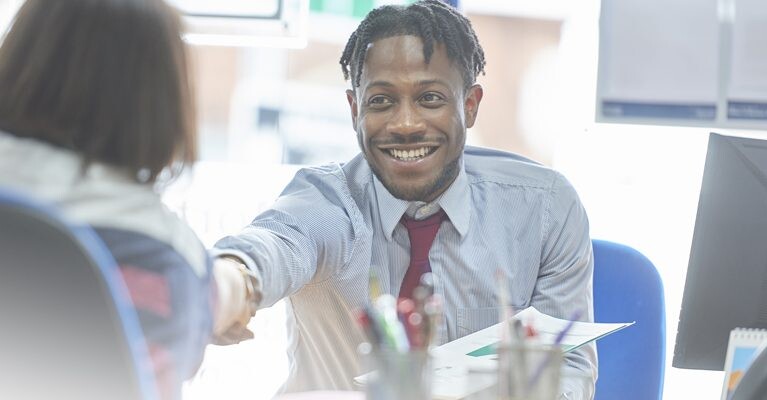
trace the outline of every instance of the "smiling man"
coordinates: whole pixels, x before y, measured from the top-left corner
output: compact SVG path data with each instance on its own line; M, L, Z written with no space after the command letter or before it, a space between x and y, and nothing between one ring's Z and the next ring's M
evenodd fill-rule
M451 7L435 0L417 2L408 6L385 6L371 11L350 38L340 61L345 78L352 82L347 94L353 125L362 154L345 163L300 170L271 209L260 215L239 234L222 239L215 247L222 262L243 262L261 278L262 308L288 297L291 371L284 390L354 389L352 378L362 372L354 349L364 340L351 312L370 303L369 277L374 275L380 280L380 290L402 298L409 298L423 273L432 271L435 291L444 301L444 317L436 332L437 345L448 342L498 322L498 279L506 280L511 291L505 295L517 309L533 306L544 313L566 319L578 314L583 321L592 321L592 253L586 214L570 184L559 173L512 153L465 146L466 130L474 125L484 91L475 78L484 71L484 53L468 20ZM592 379L565 379L562 398L591 399L597 370L595 348L590 344L567 354L566 369Z
M358 50L357 59L365 58L364 70L352 73L354 88L347 91L347 97L351 107L353 124L362 150L373 173L395 198L411 201L434 201L458 176L466 135L466 128L472 126L482 97L482 88L463 78L461 72L450 59L443 43L431 43L432 53L427 64L424 54L424 44L421 37L404 33L382 38L367 46L364 55Z

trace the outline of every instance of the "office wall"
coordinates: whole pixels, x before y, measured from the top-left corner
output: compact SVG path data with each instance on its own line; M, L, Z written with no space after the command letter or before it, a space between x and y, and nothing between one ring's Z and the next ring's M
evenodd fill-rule
M561 21L543 20L483 15L470 15L471 20L485 51L487 60L486 75L480 76L479 81L483 86L485 95L480 110L480 117L472 130L473 140L482 145L516 152L550 165L553 160L552 148L546 145L548 137L558 134L549 130L554 128L529 123L532 111L529 107L538 94L551 92L551 84L558 77L550 75L556 74L557 55L561 34ZM546 79L537 79L540 74L547 74ZM533 107L545 107L545 104L534 104Z

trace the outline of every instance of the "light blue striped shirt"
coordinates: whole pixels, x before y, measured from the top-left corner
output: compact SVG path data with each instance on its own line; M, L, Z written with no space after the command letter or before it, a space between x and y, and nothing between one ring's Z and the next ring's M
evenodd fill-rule
M354 389L352 378L362 372L354 350L363 339L351 312L369 302L368 284L371 270L379 277L382 290L396 296L409 263L409 240L407 231L399 222L410 203L394 198L374 176L362 154L345 164L301 169L270 210L260 215L240 233L217 242L216 254L237 254L261 274L264 308L289 295L289 319L291 372L285 389L289 391L320 389ZM466 147L458 177L437 202L450 218L442 224L428 256L435 278L435 291L443 297L445 316L436 336L440 345L499 322L496 270L502 270L510 286L509 298L518 310L532 305L545 314L568 319L579 311L583 321L593 321L592 300L593 259L586 214L572 186L559 173L516 155L489 149ZM592 343L566 355L567 367L596 375L596 350ZM593 387L573 387L574 398L591 398Z

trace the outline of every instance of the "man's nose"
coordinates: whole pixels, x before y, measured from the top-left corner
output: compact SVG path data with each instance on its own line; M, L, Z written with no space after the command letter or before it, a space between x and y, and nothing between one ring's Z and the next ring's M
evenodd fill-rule
M397 107L389 122L389 132L398 135L404 135L421 134L425 132L426 126L424 119L418 109L417 105L410 102L402 102Z

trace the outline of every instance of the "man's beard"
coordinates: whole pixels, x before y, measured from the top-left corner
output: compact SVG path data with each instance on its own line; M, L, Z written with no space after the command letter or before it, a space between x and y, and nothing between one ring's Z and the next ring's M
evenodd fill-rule
M388 191L396 198L408 201L427 201L443 191L448 187L457 176L460 163L460 155L445 166L439 176L433 181L419 187L410 187L407 185L399 185L395 182L391 182L384 179L382 173L372 163L368 162L368 164L375 175Z

